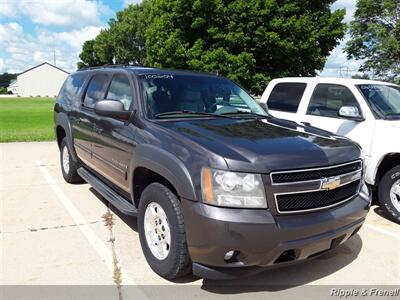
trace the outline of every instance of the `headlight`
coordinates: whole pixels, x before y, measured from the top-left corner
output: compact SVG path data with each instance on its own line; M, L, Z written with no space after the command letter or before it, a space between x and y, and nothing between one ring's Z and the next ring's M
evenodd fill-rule
M267 208L265 193L264 188L260 174L256 174L240 173L202 168L202 191L203 201L206 203L219 206L230 207L255 208Z

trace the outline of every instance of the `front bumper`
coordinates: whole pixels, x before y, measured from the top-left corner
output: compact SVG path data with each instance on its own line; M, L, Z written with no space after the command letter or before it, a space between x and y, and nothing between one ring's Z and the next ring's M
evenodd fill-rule
M281 266L298 262L314 257L334 248L343 243L360 229L369 210L370 200L368 196L361 194L353 199L337 207L309 213L290 215L274 215L267 209L241 209L216 207L186 200L182 201L185 219L188 248L193 264L193 274L203 277L219 279L236 277L256 272L265 267ZM233 249L237 255L234 259L227 262L224 258L225 254Z

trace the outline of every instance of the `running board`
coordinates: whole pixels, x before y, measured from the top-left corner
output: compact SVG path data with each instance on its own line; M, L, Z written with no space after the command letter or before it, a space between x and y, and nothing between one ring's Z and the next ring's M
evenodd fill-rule
M99 193L114 206L120 211L126 215L137 216L138 213L137 208L126 199L117 193L99 179L89 171L81 166L77 171L80 176Z

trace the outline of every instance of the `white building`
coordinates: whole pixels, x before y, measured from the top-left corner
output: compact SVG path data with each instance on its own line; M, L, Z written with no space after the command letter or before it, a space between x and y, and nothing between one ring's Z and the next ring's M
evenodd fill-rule
M12 94L17 94L18 92L18 83L16 79L15 80L11 80L10 84L7 88L7 92L12 92Z
M63 84L69 73L49 63L46 62L41 64L27 70L21 73L17 77L17 94L22 97L34 97L38 96L45 97L47 96L52 97L57 96Z

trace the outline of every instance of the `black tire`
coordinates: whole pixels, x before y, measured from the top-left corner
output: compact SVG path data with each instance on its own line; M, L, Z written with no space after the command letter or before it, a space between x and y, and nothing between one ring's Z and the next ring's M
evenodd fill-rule
M139 205L138 228L141 246L144 254L148 263L154 272L167 279L173 279L184 276L191 272L191 262L187 247L186 237L183 214L180 202L176 195L163 185L159 183L152 183L144 190L141 196ZM148 206L152 201L161 206L167 217L170 229L171 241L169 252L165 259L161 260L155 257L148 246L144 230L144 220L145 212Z
M79 183L83 182L83 179L81 178L77 172L78 168L79 168L79 164L72 159L70 148L68 146L66 138L64 138L61 143L60 150L60 162L62 173L63 176L65 181L69 183ZM68 152L69 160L69 169L67 173L65 169L64 171L63 159L64 153L64 148L66 148Z
M400 212L393 204L390 197L390 191L392 187L400 178L400 166L396 166L388 171L382 178L379 184L379 202L382 209L390 219L400 224Z

